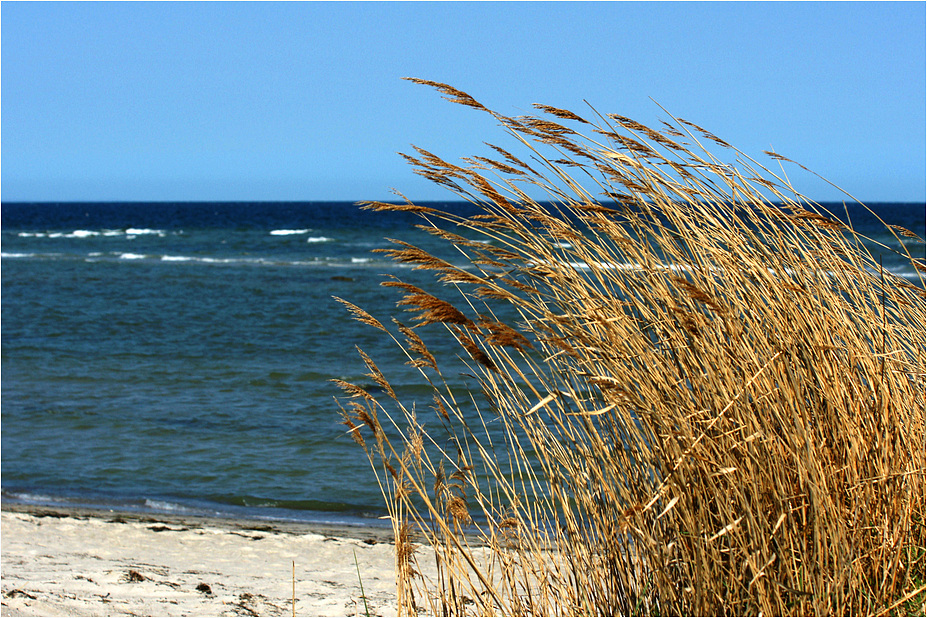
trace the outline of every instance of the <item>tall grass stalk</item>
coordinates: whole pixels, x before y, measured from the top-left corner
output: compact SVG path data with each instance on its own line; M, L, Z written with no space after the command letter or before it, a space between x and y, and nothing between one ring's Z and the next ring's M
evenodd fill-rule
M412 312L413 326L383 321L345 300L354 317L392 338L433 391L429 405L401 399L373 358L360 355L381 394L341 381L343 422L370 458L395 527L399 612L443 615L866 614L892 610L924 581L925 505L925 289L884 271L857 230L794 190L783 170L776 174L694 123L673 117L656 130L620 116L536 106L542 116L504 117L451 86L418 79L455 102L494 116L523 155L492 145L499 158L471 157L458 166L420 148L406 157L418 173L480 207L480 214L468 217L410 203L366 203L368 209L418 212L424 229L454 245L466 267L458 267L397 239L391 258L434 273L432 292L393 278L382 283L398 292L398 306ZM456 359L436 359L425 340L452 337L474 382L466 399L447 385ZM888 226L899 242L878 250L899 252L923 274L925 265L908 254L900 238L915 232ZM437 563L437 577L426 577L416 563L426 557L422 544ZM789 159L766 152L780 167Z

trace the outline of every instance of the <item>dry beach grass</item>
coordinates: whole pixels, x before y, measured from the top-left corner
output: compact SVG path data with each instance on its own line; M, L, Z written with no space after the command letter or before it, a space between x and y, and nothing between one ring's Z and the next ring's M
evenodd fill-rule
M621 116L535 106L544 115L512 118L487 109L469 95L442 83L412 80L438 89L447 99L492 115L525 155L492 145L499 158L471 157L458 166L420 148L408 159L418 173L480 207L480 214L468 217L412 204L369 203L368 209L418 211L425 229L456 247L462 268L397 239L391 257L435 274L431 291L394 279L386 281L414 323L387 322L344 300L354 317L393 338L433 392L428 402L403 399L373 358L360 354L379 392L343 382L342 414L350 432L369 455L394 522L399 610L402 614L475 615L849 615L905 612L923 605L925 522L925 289L887 273L854 227L795 191L783 169L778 175L691 122L672 117L658 131ZM439 568L432 577L421 574L410 540L425 541ZM460 359L435 358L427 342L450 336L460 345ZM474 389L463 395L444 380L463 363ZM907 253L901 238L915 232L892 227L897 243L877 249L902 253L923 274L924 264ZM777 165L792 165L786 157L768 152Z

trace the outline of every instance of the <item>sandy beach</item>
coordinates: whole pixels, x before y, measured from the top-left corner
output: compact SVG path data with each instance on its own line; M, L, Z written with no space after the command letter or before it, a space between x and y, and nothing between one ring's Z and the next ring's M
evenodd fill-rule
M303 616L349 616L366 614L358 574L359 570L370 615L396 615L394 551L390 529L183 517L84 510L64 510L3 504L1 540L2 616L293 616L293 573L295 561L295 614Z

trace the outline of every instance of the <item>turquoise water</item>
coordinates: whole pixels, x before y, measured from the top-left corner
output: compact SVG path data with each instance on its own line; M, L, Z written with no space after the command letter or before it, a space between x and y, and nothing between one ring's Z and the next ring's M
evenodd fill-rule
M2 498L12 501L220 515L269 517L323 521L376 521L385 511L369 463L341 426L331 378L370 384L354 349L359 344L390 374L404 397L430 403L430 394L414 384L414 373L376 331L352 321L333 295L349 299L385 321L403 313L394 307L396 295L378 285L385 275L395 274L412 283L428 281L428 275L397 265L372 249L390 247L383 237L400 238L441 253L433 237L412 228L419 220L410 215L364 213L350 203L210 204L2 204ZM877 205L885 219L924 235L924 204ZM916 283L912 267L886 253L885 268ZM454 388L472 384L462 375ZM923 244L910 247L923 255Z

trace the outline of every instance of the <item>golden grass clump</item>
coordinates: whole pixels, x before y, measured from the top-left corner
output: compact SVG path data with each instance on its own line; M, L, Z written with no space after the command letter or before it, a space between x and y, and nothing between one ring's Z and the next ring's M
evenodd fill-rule
M587 115L537 104L550 118L500 116L457 89L434 82L413 80L436 88L453 101L492 115L528 154L522 158L493 145L501 160L475 156L456 166L422 149L407 158L420 173L481 208L474 217L406 204L370 203L368 208L417 212L425 228L457 249L465 266L458 266L397 240L391 257L434 273L437 293L390 279L417 324L392 328L344 300L355 318L392 336L431 391L429 402L403 400L371 357L361 355L382 395L345 382L344 421L371 459L396 530L399 612L439 615L855 615L899 612L910 599L923 599L925 526L925 290L882 270L861 234L794 190L788 182L694 123L674 118L658 131L619 115ZM464 396L444 379L455 359L435 358L427 344L431 337L456 339L475 388ZM899 243L878 250L899 252L925 272L899 238L915 232L888 226ZM416 566L428 556L438 566L435 579Z

